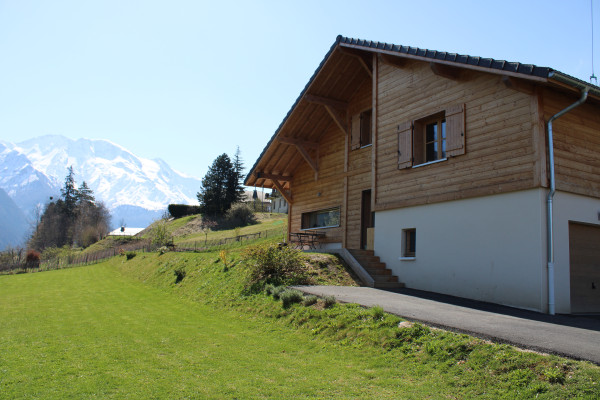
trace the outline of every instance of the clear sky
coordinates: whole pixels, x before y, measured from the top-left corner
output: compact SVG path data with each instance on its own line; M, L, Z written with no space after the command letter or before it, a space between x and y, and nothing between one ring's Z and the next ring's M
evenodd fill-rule
M15 142L47 134L58 134L73 138L107 139L127 148L140 157L161 158L181 172L201 178L215 158L224 152L233 155L238 144L247 169L251 167L338 35L552 67L588 82L592 71L592 38L590 0L421 1L310 1L160 1L144 0L60 1L0 0L0 140ZM595 73L600 76L600 0L594 0Z

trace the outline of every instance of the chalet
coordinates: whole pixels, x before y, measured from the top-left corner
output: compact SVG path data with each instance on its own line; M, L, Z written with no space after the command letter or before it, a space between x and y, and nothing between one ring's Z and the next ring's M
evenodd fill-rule
M550 68L348 38L339 36L248 174L245 185L276 188L288 202L289 235L305 232L318 233L322 248L345 249L371 274L373 287L394 283L408 287L551 313L600 313L600 88Z

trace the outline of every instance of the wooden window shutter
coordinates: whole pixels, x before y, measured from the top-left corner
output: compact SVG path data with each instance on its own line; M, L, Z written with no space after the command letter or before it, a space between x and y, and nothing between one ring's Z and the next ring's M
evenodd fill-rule
M398 168L401 169L408 168L412 166L412 140L413 136L412 121L408 121L399 125L398 126Z
M351 131L351 148L352 150L360 148L361 144L360 143L360 139L361 133L360 135L361 121L360 114L356 114L352 116Z
M463 103L449 108L445 111L446 124L447 146L446 152L447 156L456 156L465 154L465 107Z

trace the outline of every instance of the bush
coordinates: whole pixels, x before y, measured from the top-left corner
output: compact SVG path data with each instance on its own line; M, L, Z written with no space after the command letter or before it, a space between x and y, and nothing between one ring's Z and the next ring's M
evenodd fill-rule
M137 253L133 251L129 251L125 253L127 261L128 260L129 260L133 259L136 255Z
M282 293L286 291L286 287L284 286L274 286L271 294L275 300L279 300L281 296Z
M282 300L283 306L284 308L288 308L293 304L302 302L303 296L301 292L297 290L289 289L286 290L280 294L280 299Z
M168 210L169 214L174 218L180 218L185 216L192 215L200 214L200 207L192 205L174 204L168 204Z
M329 308L336 304L336 299L334 296L330 295L331 296L325 296L324 299L324 306L325 308Z
M280 248L275 244L269 244L250 247L245 250L242 256L247 263L250 271L249 278L248 287L254 290L261 290L266 284L281 285L286 285L303 284L307 282L307 276L303 261L303 257L300 251L286 247Z
M314 295L310 295L306 297L305 297L303 301L303 305L306 306L310 306L316 304L318 301L318 297Z
M152 227L149 235L151 239L152 244L156 245L156 246L160 247L172 244L173 238L171 234L168 230L167 225L165 220L160 220L155 222Z
M257 222L254 212L246 203L235 203L226 213L226 222L228 226L234 227L238 227L256 224Z
M383 319L384 315L384 311L382 307L380 306L373 306L369 311L374 321L375 320L379 320Z
M181 268L178 268L174 270L174 274L176 277L175 284L177 284L181 282L186 276L186 272L185 269Z
M35 268L39 267L41 254L38 252L34 250L28 250L26 254L26 263L28 268Z

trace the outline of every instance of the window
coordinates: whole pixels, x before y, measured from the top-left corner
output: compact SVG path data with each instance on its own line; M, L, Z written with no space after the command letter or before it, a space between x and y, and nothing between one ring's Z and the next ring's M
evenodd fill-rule
M445 115L443 112L432 117L416 121L414 122L413 143L413 161L414 165L418 165L444 159L446 158L446 122Z
M372 132L371 128L372 120L372 111L373 110L369 109L353 116L352 119L351 133L352 149L356 149L372 144Z
M340 209L341 208L337 207L321 210L305 213L302 214L301 229L312 229L321 228L336 227L340 225Z
M398 165L399 169L412 167L443 160L447 158L465 154L465 122L464 105L461 104L419 119L398 124Z
M416 229L412 228L413 229L404 229L402 232L402 257L410 258L414 258L416 255Z

